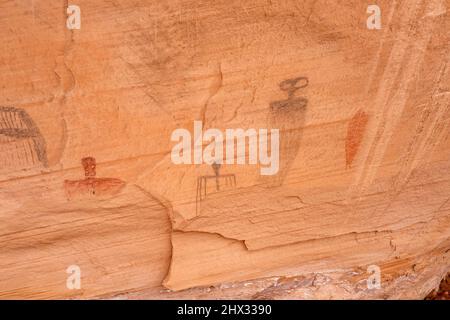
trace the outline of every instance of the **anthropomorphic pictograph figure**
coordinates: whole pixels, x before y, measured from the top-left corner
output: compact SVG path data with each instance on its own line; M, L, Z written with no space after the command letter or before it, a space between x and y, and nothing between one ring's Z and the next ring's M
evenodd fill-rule
M123 187L125 186L125 182L119 179L113 178L96 178L96 162L95 158L91 157L86 157L81 160L81 162L84 169L85 178L81 180L66 180L64 183L66 193L69 199L71 199L77 196L95 196L114 195L120 192Z
M219 192L224 186L227 190L229 187L234 188L236 185L236 178L234 174L221 174L220 172L221 164L214 162L211 166L214 172L214 175L208 175L200 176L197 180L197 188L196 207L196 211L197 215L199 214L201 201L206 198L207 194L211 192ZM207 187L207 182L210 180L214 180L215 186L214 191Z
M304 77L298 77L282 81L279 85L280 89L288 94L287 99L275 101L271 102L267 122L270 129L280 129L280 144L279 148L280 152L280 168L278 174L274 176L267 176L261 178L265 185L270 186L278 186L282 184L292 164L296 157L300 147L302 134L302 128L305 118L306 107L308 103L307 98L297 96L297 91L307 87L309 83L308 78Z

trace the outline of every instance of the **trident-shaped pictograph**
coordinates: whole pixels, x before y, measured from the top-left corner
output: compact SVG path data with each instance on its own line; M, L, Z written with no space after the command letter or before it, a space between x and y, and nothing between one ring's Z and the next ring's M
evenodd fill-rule
M214 180L215 186L215 192L219 192L221 189L221 181L225 183L225 186L234 188L236 185L236 178L234 174L220 174L221 164L214 162L211 166L214 172L214 175L208 175L200 176L197 180L197 185L196 208L196 213L198 216L200 209L200 204L202 200L206 198L208 191L207 184L208 180Z

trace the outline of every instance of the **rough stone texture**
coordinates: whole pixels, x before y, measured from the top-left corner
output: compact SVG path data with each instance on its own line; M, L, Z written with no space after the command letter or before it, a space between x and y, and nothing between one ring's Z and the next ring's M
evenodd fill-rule
M446 0L376 1L382 11L382 30L367 30L367 6L374 1L279 0L225 1L81 0L73 1L0 1L0 89L0 298L146 298L357 299L422 299L436 287L450 268L450 54L450 2ZM194 120L203 121L203 131L212 128L280 128L280 170L276 176L260 176L260 165L174 165L170 158L172 131L179 128L193 129ZM75 4L81 7L81 30L66 29L66 5ZM67 266L80 265L83 285L79 291L66 289ZM368 267L375 264L381 270L381 289L367 289ZM293 79L298 79L301 90L288 91ZM206 181L209 186L201 192L198 181Z
M434 289L426 298L428 300L450 300L450 273L448 273L444 279L441 282L438 288Z

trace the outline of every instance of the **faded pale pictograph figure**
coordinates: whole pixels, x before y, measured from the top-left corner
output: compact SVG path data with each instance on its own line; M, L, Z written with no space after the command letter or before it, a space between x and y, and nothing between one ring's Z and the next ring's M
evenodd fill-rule
M86 157L81 160L81 162L84 169L85 178L80 180L65 180L64 185L66 194L69 199L79 196L97 196L114 195L120 192L125 185L125 182L119 179L113 178L96 178L96 160L92 157Z
M369 290L376 289L381 289L381 270L379 266L375 265L372 265L368 266L367 271L370 275L367 279L367 287Z
M20 171L35 168L46 168L48 164L46 149L46 143L41 133L31 117L29 116L27 112L21 109L12 107L0 107L0 173Z
M197 180L197 186L196 209L196 215L200 214L201 205L201 201L206 198L208 193L214 192L218 192L222 190L236 187L236 176L233 174L220 174L221 164L216 162L211 165L215 175L208 175L200 176ZM208 189L208 181L212 182L213 187Z
M306 109L308 102L307 98L303 97L297 95L297 91L307 87L309 82L307 77L298 77L285 80L279 84L279 88L288 94L287 99L280 100L271 102L267 120L269 128L274 128L279 129L280 135L280 140L279 155L280 167L277 175L270 177L264 177L260 179L268 186L278 186L283 184L285 177L297 155L301 144L302 128L305 118Z

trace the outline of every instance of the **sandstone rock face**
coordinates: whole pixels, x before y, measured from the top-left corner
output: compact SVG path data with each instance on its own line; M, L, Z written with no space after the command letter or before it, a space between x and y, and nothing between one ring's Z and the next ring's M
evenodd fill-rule
M169 299L176 298L323 299L422 299L437 286L450 267L450 1L444 0L375 1L381 10L381 29L369 29L366 23L371 14L366 1L287 0L217 1L190 0L172 1L137 0L13 1L0 3L0 62L0 299L98 298ZM245 152L233 148L233 161L195 162L195 154L219 143L197 133L225 132L230 128L251 132ZM180 128L191 134L192 164L175 164L173 135ZM278 166L272 174L261 174L268 169L259 154L252 163L251 138L262 141L267 132L267 156L278 150ZM80 7L80 28L69 29L67 7L72 4ZM79 286L71 286L73 266L81 273ZM278 132L278 145L269 145Z

